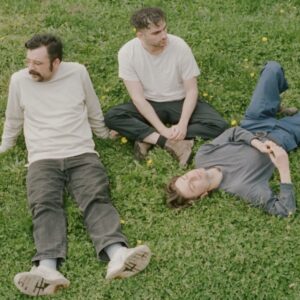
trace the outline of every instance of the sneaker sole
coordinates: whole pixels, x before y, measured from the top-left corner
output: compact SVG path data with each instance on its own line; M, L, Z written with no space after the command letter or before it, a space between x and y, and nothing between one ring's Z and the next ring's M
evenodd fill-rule
M34 296L48 295L56 293L59 289L63 288L67 288L70 284L68 280L64 279L51 280L47 280L43 277L39 275L30 273L31 272L26 272L18 274L17 274L14 279L14 283L17 288L23 293L27 295Z
M119 270L112 274L108 277L105 279L118 279L127 278L132 276L140 272L146 268L150 261L151 256L151 252L149 248L147 246L143 245L143 246L138 247L138 249L126 258L126 259L123 266Z

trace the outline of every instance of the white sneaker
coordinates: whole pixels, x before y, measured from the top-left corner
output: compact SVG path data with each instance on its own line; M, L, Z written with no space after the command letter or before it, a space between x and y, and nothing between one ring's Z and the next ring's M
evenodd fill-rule
M30 272L25 272L16 274L14 278L14 283L19 290L23 293L32 296L48 295L53 294L60 288L67 288L70 284L69 280L66 279L60 272L44 266L40 266L36 267L35 266L31 268Z
M148 246L144 245L141 245L134 248L129 248L123 247L117 250L108 265L106 279L127 278L132 276L145 269L148 264L149 264L151 256L151 252Z

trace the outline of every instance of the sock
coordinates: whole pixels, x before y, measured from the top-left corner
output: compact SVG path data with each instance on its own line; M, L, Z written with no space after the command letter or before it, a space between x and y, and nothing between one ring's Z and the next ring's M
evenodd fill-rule
M110 245L105 247L104 250L111 260L115 253L115 252L121 248L126 248L120 243L114 243Z
M159 136L159 137L156 143L158 145L162 148L164 148L165 144L166 144L167 140L164 136L160 135Z
M40 260L39 264L40 266L44 266L55 270L57 269L57 259L55 258L51 259L46 259Z

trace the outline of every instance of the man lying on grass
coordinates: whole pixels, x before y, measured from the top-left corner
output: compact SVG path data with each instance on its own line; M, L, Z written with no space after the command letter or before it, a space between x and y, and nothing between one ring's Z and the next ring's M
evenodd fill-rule
M210 191L219 189L241 197L254 206L258 207L271 214L285 217L295 212L296 208L293 186L291 181L287 151L295 149L300 144L300 114L295 109L283 110L280 106L280 93L287 89L288 85L284 76L284 71L277 62L269 62L263 69L249 107L242 122L242 127L230 128L210 143L201 146L196 155L195 160L197 169L192 170L181 176L173 177L167 187L168 198L166 203L171 207L186 207L194 201L207 195ZM269 188L269 181L276 166L280 176L280 191L277 195ZM276 119L276 113L280 110L294 115Z
M110 200L108 178L104 167L100 161L92 137L92 131L99 138L107 138L110 131L105 127L101 108L85 66L75 63L62 61L63 46L60 39L50 34L34 35L25 45L27 52L26 62L27 67L13 74L11 79L0 153L13 147L23 127L28 154L29 164L27 178L28 201L33 221L33 232L36 249L36 253L32 260L34 264L30 271L17 274L14 279L15 285L22 293L33 296L53 294L60 288L69 286L70 282L56 269L67 257L67 226L63 197L65 189L73 196L82 213L85 224L96 249L97 258L109 261L106 278L109 279L129 277L143 270L149 263L151 254L150 250L145 244L132 248L127 248L127 240L121 231L119 215Z

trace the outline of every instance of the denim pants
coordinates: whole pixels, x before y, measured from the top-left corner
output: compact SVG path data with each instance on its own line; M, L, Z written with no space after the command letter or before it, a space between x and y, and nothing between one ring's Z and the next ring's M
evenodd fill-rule
M49 258L56 258L60 260L65 260L67 253L67 225L63 199L64 191L68 190L73 197L83 215L83 219L100 259L107 260L108 258L103 248L111 244L117 242L127 245L127 241L125 237L121 232L119 215L110 202L108 179L105 170L98 157L95 153L86 153L78 156L61 159L47 159L34 162L29 166L27 177L27 190L29 206L33 220L33 233L37 254L32 258L33 262Z
M270 60L264 67L261 72L261 74L249 106L241 123L241 127L242 127L254 133L263 131L267 133L267 137L283 147L286 151L290 151L296 148L300 143L300 113L279 119L276 119L276 114L280 107L280 94L288 89L288 84L284 75L284 71L280 65L276 62Z
M133 103L129 101L129 103L119 105L109 110L105 116L105 122L107 127L118 132L131 140L136 140L141 141L150 134L156 131L142 115L138 111ZM198 101L194 111L190 119L187 130L187 139L191 139L198 136L204 139L210 139L216 137L228 127L227 123L214 108L204 101ZM180 119L184 100L163 102L156 102L147 100L153 108L161 121L165 124L173 125L178 123Z

